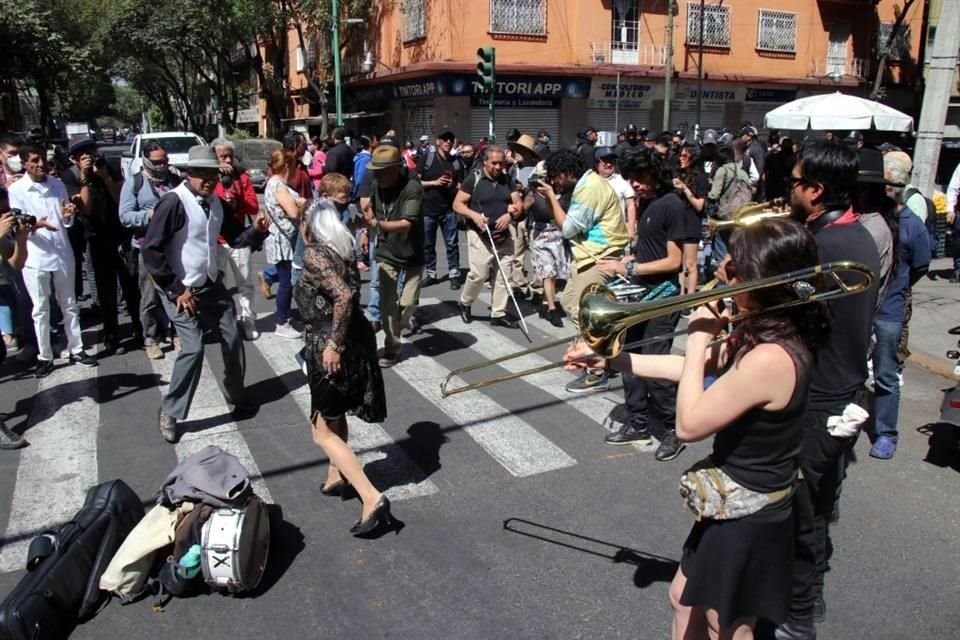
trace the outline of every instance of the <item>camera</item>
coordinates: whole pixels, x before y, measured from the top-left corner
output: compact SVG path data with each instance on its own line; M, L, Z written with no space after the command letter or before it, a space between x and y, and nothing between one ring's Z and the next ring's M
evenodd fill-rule
M37 217L30 214L23 213L20 209L12 208L10 211L14 218L14 223L13 228L15 232L24 227L32 227L37 223Z
M532 190L536 190L542 185L542 181L540 179L531 177L529 178L527 183L528 189Z
M232 185L234 181L232 175L225 173L221 173L220 178L220 182L223 186L225 188L229 189Z
M106 166L106 161L104 157L98 155L94 161L94 165L96 169L100 169Z

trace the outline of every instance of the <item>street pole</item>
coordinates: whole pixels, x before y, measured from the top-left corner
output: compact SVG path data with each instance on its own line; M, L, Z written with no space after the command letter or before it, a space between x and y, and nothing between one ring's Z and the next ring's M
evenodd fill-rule
M495 58L495 49L493 49L492 56L491 78L492 78L491 86L488 97L489 109L489 115L488 138L490 145L496 142L495 132L495 107L496 85Z
M615 132L619 134L619 115L620 93L620 86L621 74L618 70L617 77L616 91L615 114Z
M339 0L331 0L332 4L332 36L334 63L335 103L337 127L342 126L343 122L342 113L342 96L340 58L340 39L339 35L340 19L340 9Z
M946 11L948 5L944 4L932 49L926 80L919 126L916 135L911 184L923 193L928 195L932 193L942 142L951 89L954 84L960 46L960 13L953 11Z
M695 135L698 139L701 125L702 101L703 67L704 29L705 0L701 0L700 5L699 37L698 66L697 93Z
M665 72L664 90L665 96L663 112L663 130L670 130L671 105L672 95L673 54L674 56L673 41L674 17L674 8L675 4L674 0L668 0L667 17L668 17L667 28L667 56Z

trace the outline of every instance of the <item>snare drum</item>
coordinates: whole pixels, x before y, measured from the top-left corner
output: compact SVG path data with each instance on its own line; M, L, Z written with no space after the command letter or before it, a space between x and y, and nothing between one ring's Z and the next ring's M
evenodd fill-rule
M266 566L270 540L268 513L262 501L254 495L243 508L221 508L214 512L203 526L201 538L202 556L202 570L206 583L212 588L233 594L255 590L260 581Z

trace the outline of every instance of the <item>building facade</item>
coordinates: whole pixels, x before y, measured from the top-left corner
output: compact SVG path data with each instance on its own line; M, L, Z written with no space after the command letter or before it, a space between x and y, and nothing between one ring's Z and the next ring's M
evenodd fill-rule
M739 0L733 2L678 0L673 3L672 30L665 0L373 0L371 13L362 24L343 27L343 103L347 126L359 134L378 134L391 127L410 140L447 125L472 142L489 133L487 97L480 92L475 69L477 48L496 47L496 136L501 140L513 127L528 132L545 128L559 144L573 144L575 133L588 125L611 133L631 123L658 131L666 128L692 130L698 119L697 106L702 14L702 86L699 116L700 127L737 127L746 120L761 128L765 112L797 97L839 90L864 95L868 93L903 0ZM912 112L918 106L914 87L922 66L926 1L911 4L894 39L883 76L884 100L895 107ZM289 38L291 107L296 123L317 125L318 108L303 70L311 53ZM665 78L673 45L669 124L664 121L664 103L668 96Z

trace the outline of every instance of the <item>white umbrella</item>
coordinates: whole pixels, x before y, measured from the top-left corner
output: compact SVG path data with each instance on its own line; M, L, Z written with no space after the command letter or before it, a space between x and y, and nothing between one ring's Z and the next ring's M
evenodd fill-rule
M913 118L899 111L877 102L837 92L832 94L817 95L798 99L783 105L767 113L764 120L766 128L794 130L864 130L873 129L887 131L909 132L913 130Z

